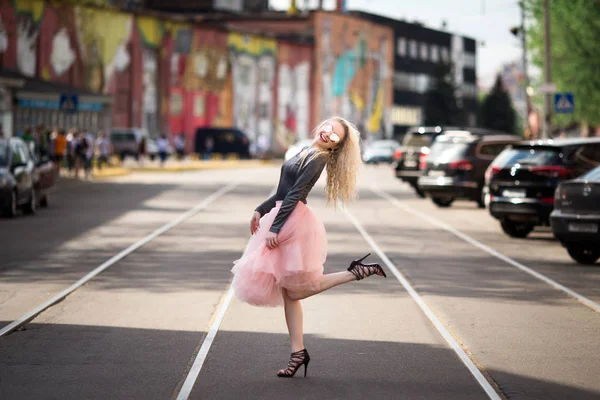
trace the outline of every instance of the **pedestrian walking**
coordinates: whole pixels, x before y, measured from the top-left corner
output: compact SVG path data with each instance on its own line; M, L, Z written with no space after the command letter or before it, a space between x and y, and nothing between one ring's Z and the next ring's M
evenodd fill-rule
M144 166L143 165L147 150L147 143L146 138L142 136L140 139L138 146L138 159L140 167Z
M53 148L53 160L60 169L61 164L62 166L63 159L67 151L67 139L64 130L60 129L55 129L52 134Z
M67 161L68 175L71 176L73 175L75 168L77 164L77 158L76 151L78 144L78 132L76 128L71 128L66 138L67 140Z
M375 274L386 277L380 265L362 263L369 254L357 260L352 261L346 271L323 275L327 243L324 225L306 204L307 196L325 168L327 172L326 192L328 204L347 203L355 198L356 177L362 161L359 146L360 136L355 126L343 118L333 117L320 123L314 131L314 139L311 145L304 148L299 154L285 162L282 167L277 192L256 208L250 222L251 237L246 250L240 259L234 261L232 285L238 298L250 304L258 306L278 306L283 304L291 345L291 355L287 369L278 370L277 377L292 377L303 364L307 368L310 358L303 342L303 313L300 300L319 293L338 285L365 278Z
M163 166L168 154L169 141L164 133L157 141L158 152L161 166Z
M184 158L185 146L185 137L183 133L182 133L178 135L177 135L174 140L175 147L177 154L178 160L180 161Z
M214 140L211 136L207 137L205 141L204 158L205 160L209 160L213 150L214 146Z
M108 166L109 164L109 160L111 156L112 150L111 144L109 138L107 138L101 129L98 134L95 144L95 152L97 156L97 166L100 171L105 165Z
M78 178L79 176L79 170L82 169L84 170L84 174L87 179L87 175L88 177L87 165L88 141L86 140L86 136L84 132L80 132L77 137L77 140L75 146L75 177Z

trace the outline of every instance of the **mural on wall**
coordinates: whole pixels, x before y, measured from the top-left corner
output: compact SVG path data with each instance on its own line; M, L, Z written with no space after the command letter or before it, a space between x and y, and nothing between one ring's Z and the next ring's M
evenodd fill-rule
M230 33L228 37L228 45L232 68L233 94L233 112L234 118L233 122L236 127L244 131L253 142L257 141L269 146L266 142L271 140L273 136L273 121L274 103L273 98L277 49L277 42L274 40L236 33Z
M364 135L372 134L388 138L391 134L391 122L388 114L392 104L392 85L391 87L393 48L393 32L388 28L376 25L366 21L342 15L328 15L318 12L315 17L316 37L316 77L315 88L320 95L314 105L315 114L321 119L334 115L340 115L354 122Z
M280 43L278 49L277 101L275 140L279 146L284 149L298 140L308 138L310 133L310 110L309 105L310 83L310 71L312 48L308 46L298 46L286 43Z
M170 56L170 108L169 125L171 132L175 134L182 133L186 135L189 149L193 149L196 129L200 127L229 127L233 125L232 109L231 78L227 47L227 33L215 30L189 27L180 27L172 31L171 35L173 52Z
M36 73L37 49L37 41L40 33L39 26L39 21L43 13L43 10L37 14L27 12L30 10L19 10L18 6L21 2L17 2L17 66L19 71L24 75L28 77L34 77Z

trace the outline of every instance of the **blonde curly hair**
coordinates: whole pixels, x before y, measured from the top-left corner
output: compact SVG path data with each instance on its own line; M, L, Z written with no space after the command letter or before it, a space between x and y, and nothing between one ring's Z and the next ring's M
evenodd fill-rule
M330 121L338 121L344 128L345 134L343 139L334 150L330 151L323 150L316 152L310 159L321 156L327 157L326 169L327 173L326 189L327 204L333 204L336 208L339 202L343 207L357 197L356 188L356 183L358 172L362 163L360 148L360 134L356 126L344 118L336 116L332 116L319 123L312 132L312 137L314 137L324 124Z

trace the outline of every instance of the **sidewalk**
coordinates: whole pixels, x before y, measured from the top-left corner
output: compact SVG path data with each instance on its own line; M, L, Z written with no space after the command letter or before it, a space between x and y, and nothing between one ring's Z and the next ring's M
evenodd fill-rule
M133 172L166 172L176 172L206 170L222 169L245 168L258 167L278 162L277 160L265 160L253 159L249 160L229 159L214 159L208 160L186 159L181 161L175 160L167 160L162 167L158 160L150 161L149 159L141 163L128 158L124 162L100 169L94 168L91 176L96 179L116 177L127 175ZM66 168L61 168L61 177L70 177ZM80 170L80 178L85 174Z

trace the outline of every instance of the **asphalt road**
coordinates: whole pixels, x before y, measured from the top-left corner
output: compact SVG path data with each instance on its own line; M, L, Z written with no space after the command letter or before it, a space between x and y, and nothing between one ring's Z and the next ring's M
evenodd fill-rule
M388 166L364 167L360 179L360 199L346 211L326 207L322 178L309 197L309 204L325 222L328 235L327 273L345 269L351 260L371 251L370 261L383 264L389 278L374 277L344 285L303 301L306 345L312 357L307 378L279 379L274 374L288 363L289 345L282 308L253 308L230 296L231 263L242 254L249 236L249 220L253 210L277 184L278 166L251 169L157 174L144 173L95 182L63 181L51 197L51 207L31 216L0 220L0 329L44 303L111 258L141 240L148 241L103 270L56 305L49 307L16 331L0 337L0 399L318 399L599 399L600 391L600 315L592 308L600 303L600 265L585 267L574 264L548 230L537 231L526 240L508 239L487 212L467 202L456 202L450 209L439 209L426 199L420 199L393 177ZM562 284L571 294L552 285ZM169 223L170 230L156 232ZM587 305L571 295L581 295Z

